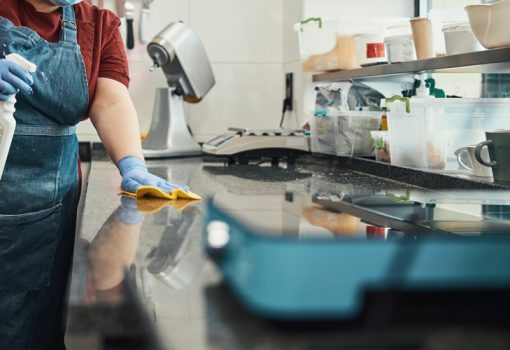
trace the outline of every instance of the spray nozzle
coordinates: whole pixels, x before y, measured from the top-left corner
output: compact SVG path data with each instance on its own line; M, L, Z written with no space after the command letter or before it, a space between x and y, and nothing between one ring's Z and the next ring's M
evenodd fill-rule
M417 76L416 79L420 82L418 87L416 89L416 96L430 96L430 83L429 83L424 75L420 75L422 76Z
M6 56L7 61L8 60L14 62L18 64L25 70L31 73L35 73L37 70L37 66L23 57L17 54L10 54Z

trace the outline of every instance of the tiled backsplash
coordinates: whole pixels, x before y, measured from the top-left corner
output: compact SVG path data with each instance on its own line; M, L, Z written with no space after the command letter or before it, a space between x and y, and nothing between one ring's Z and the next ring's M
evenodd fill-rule
M189 123L197 139L203 141L226 130L230 126L258 128L273 128L278 126L280 120L282 103L284 96L284 76L288 69L296 70L299 57L296 37L291 25L301 19L302 7L301 0L155 0L152 5L151 35L155 35L164 27L172 21L181 20L190 25L202 39L207 50L217 79L217 84L206 98L198 105L189 106ZM167 86L163 73L159 71L148 73L151 62L145 51L145 46L139 42L135 50L128 52L132 81L130 91L138 112L142 131L149 129L155 88ZM80 136L82 140L98 139L89 122L80 126ZM137 6L136 14L138 18L141 1L135 1ZM113 1L106 0L106 4L113 8Z

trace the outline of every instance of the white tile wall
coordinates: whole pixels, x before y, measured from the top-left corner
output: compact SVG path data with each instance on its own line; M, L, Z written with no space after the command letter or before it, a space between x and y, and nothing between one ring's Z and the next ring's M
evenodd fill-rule
M201 37L207 50L216 76L217 84L202 103L189 107L189 121L197 139L202 142L226 130L230 126L257 128L266 128L277 127L280 120L282 102L284 95L284 76L288 68L283 63L292 64L298 61L297 41L290 25L301 18L301 0L155 0L152 6L153 14L150 33L154 35L171 21L182 20L190 25ZM139 44L135 50L128 52L132 80L130 91L138 112L142 131L149 130L155 88L166 86L162 72L148 73L147 69L150 63L144 45ZM94 140L98 138L89 122L80 126L79 136L83 140ZM106 3L113 8L113 0ZM138 0L136 14L141 4Z
M414 1L410 0L393 0L389 1L371 0L304 0L304 13L306 17L317 16L328 18L334 18L338 16L345 17L353 16L360 17L404 17L413 16L414 10Z
M302 20L303 18L303 2L300 0L283 0L283 10L284 14L283 19L283 63L286 64L295 63L300 61L299 48L297 35L294 29L294 24Z
M281 64L254 64L232 63L213 63L213 69L217 79L217 84L207 97L199 104L189 106L191 128L198 139L203 140L210 138L219 133L226 131L228 127L267 128L276 128L280 120L284 83Z
M280 122L285 86L284 82L285 72L296 72L296 83L300 81L299 53L297 39L293 29L293 24L302 18L302 4L300 0L264 0L260 1L218 0L191 0L191 25L201 36L208 49L217 79L217 85L207 98L199 105L190 106L190 124L198 140L203 141L227 130L228 127L267 128L277 128ZM290 113L287 118L287 126L295 128L299 124L296 113ZM210 13L220 14L211 18ZM296 98L295 107L299 105Z
M282 60L282 44L283 0L191 0L191 25L204 42L210 58L212 62L220 63L267 63L280 64Z

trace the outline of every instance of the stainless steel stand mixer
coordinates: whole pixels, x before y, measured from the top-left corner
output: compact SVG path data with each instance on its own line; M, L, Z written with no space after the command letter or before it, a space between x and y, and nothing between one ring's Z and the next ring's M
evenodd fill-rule
M154 38L147 48L148 52L154 63L153 70L161 67L167 79L169 88L161 88L157 90L151 126L148 136L143 143L144 156L149 159L194 156L202 153L201 147L194 139L188 127L184 106L184 102L196 103L202 100L215 84L215 78L206 52L200 39L191 29L181 22L175 22L168 26Z

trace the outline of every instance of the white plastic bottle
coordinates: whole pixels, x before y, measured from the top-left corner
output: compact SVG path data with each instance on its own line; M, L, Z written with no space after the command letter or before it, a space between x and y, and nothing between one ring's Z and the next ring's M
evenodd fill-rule
M7 102L0 102L0 180L1 180L7 159L14 134L16 126L16 122L14 116L16 99L13 95ZM11 54L6 56L6 59L15 62L28 72L33 73L37 70L37 66L17 54Z
M433 109L430 103L430 99L436 98L430 94L430 89L426 85L426 79L424 75L417 77L415 78L420 80L420 86L416 90L416 95L411 98L411 109L416 111L417 110L423 111L424 123L425 128L427 135L434 131L434 116Z

